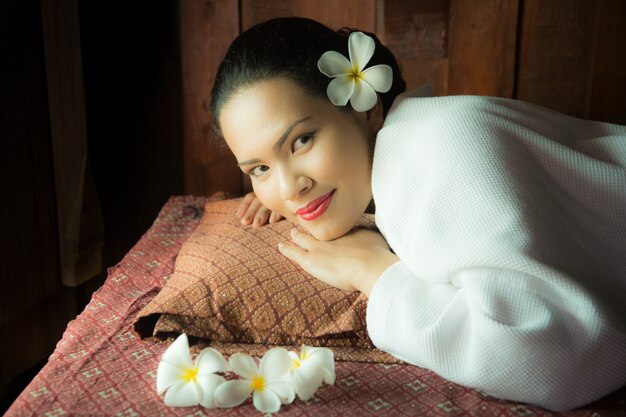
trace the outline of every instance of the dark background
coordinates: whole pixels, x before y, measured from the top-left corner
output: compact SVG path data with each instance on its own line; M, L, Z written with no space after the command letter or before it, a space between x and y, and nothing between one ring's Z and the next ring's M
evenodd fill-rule
M98 2L79 1L88 145L88 151L100 201L105 228L103 259L104 268L115 265L150 226L169 196L183 194L183 142L181 138L181 80L177 1L123 2ZM59 282L55 195L40 1L1 0L0 25L2 41L0 155L1 176L0 257L0 304L8 305L5 297L18 298L13 307L2 309L0 336L0 413L5 410L43 364L61 337L67 323L79 313L106 276L104 271L96 278L77 288L27 283L29 276L41 276L40 281ZM28 370L16 375L16 368Z
M80 11L89 149L108 237L105 247L105 263L110 265L118 261L148 228L169 196L183 193L183 169L181 127L181 89L178 24L178 5L177 1L117 2L120 7L113 7L111 2L80 1Z

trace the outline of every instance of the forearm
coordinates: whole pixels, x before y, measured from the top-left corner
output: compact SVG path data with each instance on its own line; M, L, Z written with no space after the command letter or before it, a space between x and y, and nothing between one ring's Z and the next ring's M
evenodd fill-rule
M357 272L353 275L351 282L352 286L357 290L369 297L372 290L378 280L387 268L400 260L395 254L390 251L382 248L376 250L374 254L368 260L365 270Z
M590 299L566 286L557 285L560 279L547 270L537 276L502 268L469 268L457 270L448 282L429 282L419 277L404 262L398 262L384 272L369 298L366 317L369 336L377 347L409 363L427 368L456 383L478 389L499 398L535 404L554 410L567 410L595 400L623 385L626 361L615 353L624 351L626 339L600 311L596 310Z

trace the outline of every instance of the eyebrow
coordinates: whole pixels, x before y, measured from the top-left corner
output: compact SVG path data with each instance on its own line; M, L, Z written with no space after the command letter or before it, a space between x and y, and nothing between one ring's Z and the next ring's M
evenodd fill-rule
M285 130L278 140L273 146L272 149L276 151L282 148L283 144L287 139L289 135L297 125L307 120L311 119L311 115L306 117L302 118L295 121ZM237 163L238 166L248 165L259 162L259 159L253 159Z

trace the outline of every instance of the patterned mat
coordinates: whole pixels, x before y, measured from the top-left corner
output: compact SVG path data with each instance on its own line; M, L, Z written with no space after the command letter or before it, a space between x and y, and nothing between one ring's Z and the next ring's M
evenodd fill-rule
M8 417L25 416L112 416L125 417L148 416L260 416L249 401L238 408L212 410L196 407L176 409L165 407L155 388L156 369L167 344L139 340L132 331L132 322L137 314L158 292L172 273L176 256L183 242L195 228L207 198L186 196L171 198L164 206L154 224L119 264L109 269L107 281L95 294L84 311L70 323L47 364L4 415ZM322 387L309 402L297 401L282 408L279 414L286 416L418 416L543 417L559 415L531 406L499 400L449 382L424 369L408 365L352 362L336 362L336 385ZM574 417L626 417L626 388L618 392L591 405L563 415Z

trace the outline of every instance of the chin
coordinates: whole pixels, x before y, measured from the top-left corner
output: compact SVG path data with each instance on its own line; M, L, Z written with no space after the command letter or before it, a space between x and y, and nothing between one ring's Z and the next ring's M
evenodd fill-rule
M348 233L355 225L339 227L341 226L323 227L316 227L318 228L304 226L307 231L317 239L321 241L328 241L336 239Z

